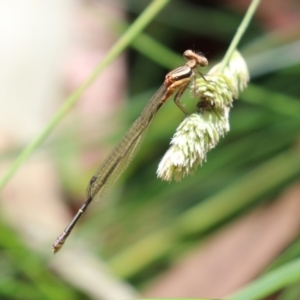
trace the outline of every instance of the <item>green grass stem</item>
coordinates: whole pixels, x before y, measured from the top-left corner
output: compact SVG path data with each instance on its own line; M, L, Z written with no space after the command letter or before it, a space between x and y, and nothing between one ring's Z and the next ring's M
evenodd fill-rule
M90 76L87 79L79 88L68 97L62 106L49 122L39 135L23 150L0 180L0 191L18 169L28 158L46 139L57 125L63 119L78 100L106 67L118 57L135 38L156 16L165 6L170 0L154 0L128 29L114 45L109 52L97 66Z
M300 281L300 257L267 274L259 278L248 285L244 288L228 297L226 299L235 300L254 300L263 299L267 296L278 291L283 288L293 284Z
M232 55L236 49L238 44L239 43L247 28L256 10L260 3L260 0L253 0L250 5L239 27L238 28L236 33L224 57L222 61L222 65L220 69L221 73L227 65L230 60Z

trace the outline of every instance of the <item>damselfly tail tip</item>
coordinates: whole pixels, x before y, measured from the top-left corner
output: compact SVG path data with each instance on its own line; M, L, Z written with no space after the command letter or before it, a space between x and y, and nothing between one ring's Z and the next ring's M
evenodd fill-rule
M56 254L62 247L63 246L66 239L68 235L64 232L54 241L54 242L52 246L52 250L53 254Z
M52 247L52 251L54 255L55 254L60 250L60 247L56 247L54 244Z
M52 250L53 254L55 254L60 250L54 246L52 246Z
M52 250L53 254L55 254L61 249L62 245L63 244L60 245L56 242L58 241L55 241L52 246Z

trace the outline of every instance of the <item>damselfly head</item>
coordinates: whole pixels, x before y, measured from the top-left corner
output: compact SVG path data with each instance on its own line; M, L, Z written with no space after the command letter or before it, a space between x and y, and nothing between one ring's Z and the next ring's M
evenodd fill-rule
M194 51L190 50L186 50L183 54L184 57L188 60L194 60L196 64L202 67L206 67L208 64L208 60L203 55L195 53Z

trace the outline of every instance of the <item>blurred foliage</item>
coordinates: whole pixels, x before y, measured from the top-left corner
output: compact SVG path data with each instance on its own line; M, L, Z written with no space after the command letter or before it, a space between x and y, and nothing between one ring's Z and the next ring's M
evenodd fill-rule
M0 279L0 299L22 299L26 300L41 299L73 299L82 299L79 292L74 288L64 283L51 272L47 266L47 261L26 248L18 238L17 234L2 223L0 223Z
M159 161L167 147L171 136L183 117L177 107L170 101L160 110L138 155L115 188L113 195L117 200L105 202L105 207L96 204L88 213L76 234L87 241L93 251L103 258L116 275L129 281L137 288L141 288L185 253L191 250L218 229L277 194L299 178L300 170L300 159L298 151L300 120L299 84L300 66L299 61L269 67L278 57L274 49L292 46L299 40L299 34L287 40L284 31L271 35L264 31L258 21L254 19L243 38L239 48L251 70L251 83L231 110L231 131L209 155L207 163L192 176L179 183L168 184L157 179L155 173ZM128 51L128 106L122 115L127 129L135 119L155 91L161 84L167 71L183 63L180 53L189 48L198 50L205 54L211 66L223 56L244 14L210 1L189 1L177 0L170 3L135 41ZM20 241L12 239L13 234L1 223L0 299L89 299L54 276L40 256L31 253ZM129 21L135 19L150 1L127 0ZM297 242L284 258L278 260L276 268L300 255L300 248ZM79 147L71 148L67 140L59 160L63 160ZM197 101L186 94L183 100L189 110L193 111ZM89 176L80 174L82 182L73 184L82 187L86 185ZM268 60L263 60L257 68L253 67L264 54L268 54ZM299 295L299 285L293 285L290 292ZM115 135L115 144L124 132ZM100 147L103 141L99 141L94 147ZM12 242L17 245L12 252L11 246ZM72 178L72 174L63 174L68 177Z

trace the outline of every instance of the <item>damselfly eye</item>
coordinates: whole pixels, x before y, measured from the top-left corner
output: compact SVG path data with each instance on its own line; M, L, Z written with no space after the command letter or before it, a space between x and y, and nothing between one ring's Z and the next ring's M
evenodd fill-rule
M183 54L183 55L186 59L190 59L194 57L195 54L196 56L196 53L191 50L186 50Z
M197 55L197 60L198 64L202 67L206 67L208 64L208 60L206 59L207 58L201 55Z

